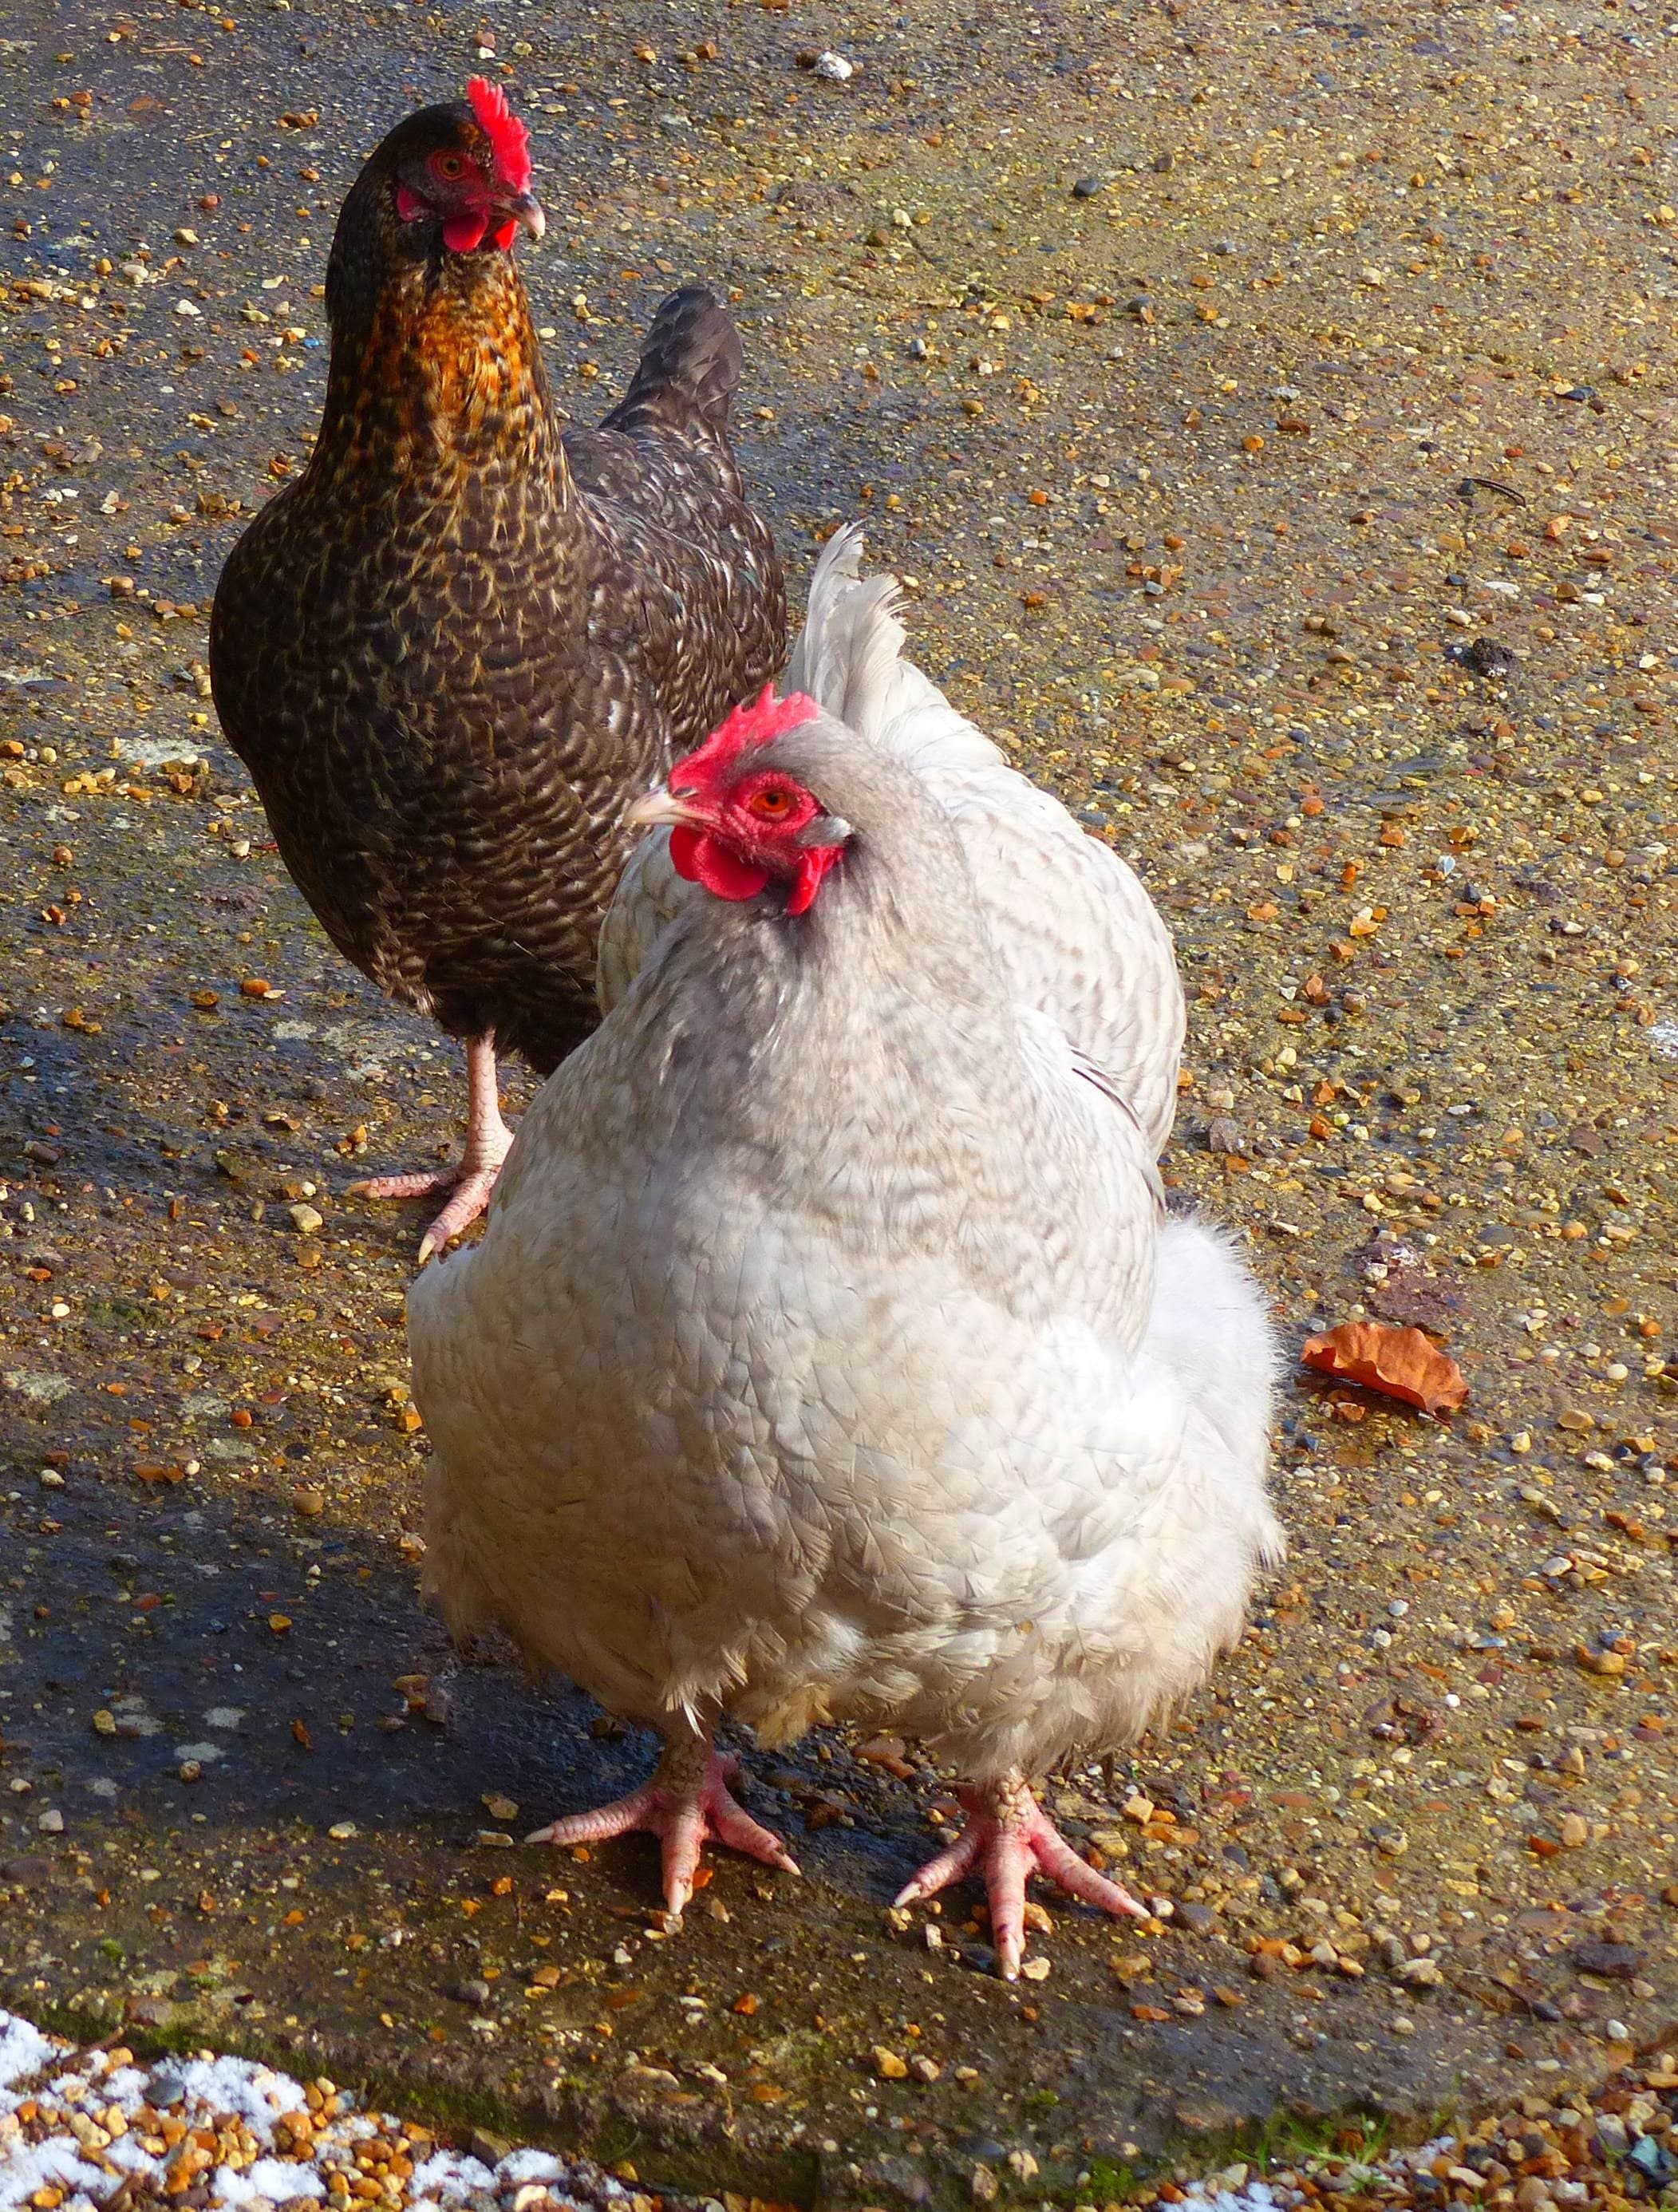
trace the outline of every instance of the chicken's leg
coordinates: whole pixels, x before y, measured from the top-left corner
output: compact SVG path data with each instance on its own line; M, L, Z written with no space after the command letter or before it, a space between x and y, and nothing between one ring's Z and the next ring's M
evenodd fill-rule
M423 1238L418 1256L421 1266L485 1211L497 1176L514 1139L500 1113L494 1032L467 1040L468 1126L462 1160L458 1167L370 1178L350 1186L350 1194L375 1199L410 1198L447 1189L449 1199Z
M1023 1954L1026 1879L1034 1871L1046 1875L1071 1894L1115 1915L1146 1917L1146 1908L1075 1855L1045 1814L1022 1774L1015 1770L993 1781L964 1789L959 1793L970 1815L957 1841L923 1867L894 1900L900 1908L931 1895L977 1868L984 1879L988 1899L992 1935L1000 1972L1006 1979L1017 1979Z
M526 1842L562 1844L591 1843L638 1830L647 1830L661 1840L665 1898L668 1912L679 1917L692 1893L702 1846L710 1838L767 1863L797 1875L798 1868L778 1837L756 1822L737 1802L727 1785L738 1772L738 1761L723 1759L713 1747L708 1730L684 1726L667 1733L664 1753L651 1781L630 1795L594 1810L560 1819L527 1837Z

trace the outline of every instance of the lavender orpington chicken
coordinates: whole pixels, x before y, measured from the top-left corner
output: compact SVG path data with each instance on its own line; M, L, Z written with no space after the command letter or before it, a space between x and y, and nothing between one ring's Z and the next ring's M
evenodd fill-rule
M1114 1913L1142 1909L1055 1833L1028 1781L1073 1752L1125 1745L1191 1692L1239 1632L1253 1578L1282 1542L1264 1492L1274 1347L1259 1292L1226 1240L1196 1220L1164 1218L1153 1160L1170 1123L1183 1017L1168 939L1131 872L1018 775L903 656L887 582L856 582L854 543L829 549L792 673L817 693L739 711L637 812L672 827L631 864L602 946L605 1024L546 1085L525 1118L480 1245L419 1280L410 1295L416 1395L436 1449L428 1486L429 1581L458 1628L493 1617L526 1651L666 1739L654 1780L618 1804L556 1821L541 1837L569 1844L647 1826L663 1838L666 1901L681 1911L708 1833L773 1864L793 1862L735 1801L710 1735L724 1711L779 1743L828 1718L883 1723L931 1742L964 1779L965 1831L901 1893L906 1902L981 1870L1002 1972L1018 1972L1031 1871Z

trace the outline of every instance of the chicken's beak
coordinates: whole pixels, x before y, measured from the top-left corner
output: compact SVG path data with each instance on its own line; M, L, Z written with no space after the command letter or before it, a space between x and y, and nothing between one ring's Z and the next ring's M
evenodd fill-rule
M626 825L636 829L647 829L660 826L682 826L692 823L697 818L693 807L672 793L667 786L662 786L629 805L624 817Z
M500 211L511 217L521 226L533 240L540 240L545 234L545 218L544 210L533 193L526 191L510 197L498 204Z

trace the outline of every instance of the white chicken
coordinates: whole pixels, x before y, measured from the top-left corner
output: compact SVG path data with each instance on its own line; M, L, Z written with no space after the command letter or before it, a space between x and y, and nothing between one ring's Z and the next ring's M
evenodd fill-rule
M428 1580L459 1632L493 1618L526 1651L666 1739L653 1781L616 1805L558 1820L532 1839L571 1844L647 1827L662 1838L666 1904L681 1911L707 1836L790 1869L786 1848L735 1802L711 1729L725 1711L778 1743L827 1718L884 1723L929 1741L964 1778L967 1826L902 1892L900 1904L981 1871L1002 1973L1018 1972L1031 1871L1113 1913L1142 1910L1055 1832L1028 1782L1073 1751L1125 1745L1189 1693L1239 1632L1254 1576L1282 1544L1265 1492L1274 1346L1259 1291L1225 1239L1195 1220L1164 1218L1153 1161L1172 1120L1183 1009L1168 936L1131 871L1018 774L906 659L888 580L858 580L855 536L827 549L789 677L812 692L739 710L635 811L672 832L642 848L620 890L601 948L603 1025L552 1077L525 1117L480 1245L421 1276L409 1298L416 1393L435 1449L427 1487Z

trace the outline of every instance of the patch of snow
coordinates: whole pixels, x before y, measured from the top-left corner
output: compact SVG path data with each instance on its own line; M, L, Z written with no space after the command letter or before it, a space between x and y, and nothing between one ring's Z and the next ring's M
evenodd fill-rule
M319 2197L325 2194L325 2182L318 2173L295 2163L276 2160L260 2160L254 2162L244 2176L253 2195L277 2204L298 2196Z
M495 2179L492 2170L469 2155L441 2149L415 2168L411 2185L414 2189L435 2193L443 2205L461 2203L472 2194L494 2191Z
M0 2165L0 2212L17 2212L37 2191L54 2186L65 2190L107 2193L106 2176L81 2156L74 2138L63 2136L38 2144L17 2144L9 2148L3 2165Z
M12 2015L0 2014L0 2090L40 2071L52 2055L52 2045L29 2022Z
M519 2184L554 2182L562 2178L565 2169L561 2160L548 2153L532 2148L522 2148L513 2152L500 2161L495 2170L497 2177L503 2181Z
M241 2117L261 2142L271 2142L274 2119L280 2114L301 2109L305 2100L302 2087L292 2079L242 2060L225 2057L169 2065L167 2071L182 2085L187 2104L203 2103L211 2112Z
M106 2075L101 2083L101 2093L106 2103L116 2103L125 2116L131 2116L143 2101L149 2075L137 2067L118 2068Z
M263 2147L246 2171L221 2164L203 2184L208 2212L265 2212L299 2198L319 2204L329 2196L325 2169L342 2172L353 2161L354 2147L369 2136L392 2132L401 2124L392 2116L360 2112L349 2092L340 2090L338 2109L295 2159L275 2152L274 2122L306 2104L304 2087L292 2077L265 2065L231 2057L166 2058L151 2066L111 2066L102 2049L80 2050L0 2008L0 2212L33 2212L31 2199L50 2191L64 2212L101 2212L119 2188L162 2201L170 2157L146 2148L144 2131L135 2127L107 2142L95 2166L73 2132L78 2115L116 2107L132 2123L141 2106L163 2103L189 2128L237 2119ZM419 2166L402 2199L412 2212L459 2212L532 2184L552 2190L568 2209L574 2201L556 2186L571 2169L549 2151L515 2148L495 2169L459 2151L437 2146ZM43 2140L27 2141L15 2112L29 2098L36 2107L27 2133L48 2130ZM607 2199L616 2201L624 2194L612 2183L596 2178Z
M113 2139L101 2154L108 2162L131 2173L153 2175L161 2173L162 2162L143 2148L137 2136L131 2134Z

